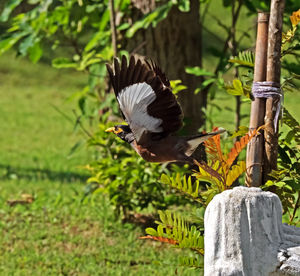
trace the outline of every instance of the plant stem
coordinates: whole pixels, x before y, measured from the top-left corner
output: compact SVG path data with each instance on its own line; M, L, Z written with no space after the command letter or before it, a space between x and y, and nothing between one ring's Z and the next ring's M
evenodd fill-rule
M292 216L290 218L290 222L292 222L296 214L297 209L300 207L300 193L298 190L298 197L296 202L295 205Z
M114 0L109 0L110 18L111 35L112 37L112 45L114 53L114 56L118 55L117 54L117 40L116 25L116 21L114 5Z

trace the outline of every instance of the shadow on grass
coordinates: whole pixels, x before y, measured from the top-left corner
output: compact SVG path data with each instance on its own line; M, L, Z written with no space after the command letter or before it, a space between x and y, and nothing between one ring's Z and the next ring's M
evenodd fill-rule
M9 165L0 164L0 179L4 180L13 179L17 180L21 179L38 181L42 180L57 181L64 183L81 182L85 182L90 175L82 173L78 173L69 171L54 171L47 169L33 168L13 167Z

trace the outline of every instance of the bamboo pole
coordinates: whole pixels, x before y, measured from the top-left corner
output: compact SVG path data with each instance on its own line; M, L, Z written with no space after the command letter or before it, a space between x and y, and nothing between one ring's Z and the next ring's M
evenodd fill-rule
M255 55L254 82L263 81L267 80L266 79L267 49L269 13L258 13L257 28L256 52ZM252 186L257 187L262 185L263 152L264 142L263 135L258 135L256 139L252 139L248 145L247 150L247 154L246 165L247 169L246 174L246 186ZM264 124L265 104L266 100L263 98L255 98L251 105L250 125L249 126L250 130L256 129Z
M275 84L280 85L280 74L281 66L280 62L281 54L282 28L283 14L284 10L285 2L284 0L272 0L271 4L269 26L268 46L267 67L267 73L266 80ZM278 133L274 125L274 119L275 117L277 104L280 99L277 97L275 98L274 97L266 99L265 129L264 131L265 145L264 168L264 182L269 178L268 175L272 170L277 168L278 142Z

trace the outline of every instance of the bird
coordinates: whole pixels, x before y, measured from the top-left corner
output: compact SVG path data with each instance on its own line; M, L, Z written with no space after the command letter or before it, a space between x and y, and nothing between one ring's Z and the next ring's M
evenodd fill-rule
M121 62L115 57L112 65L106 64L107 69L110 81L116 97L121 113L127 124L116 125L107 129L106 132L112 132L125 142L129 143L132 147L145 161L162 163L173 162L181 162L195 164L195 159L191 156L200 144L206 140L225 131L223 128L216 131L208 133L203 133L191 136L177 136L176 132L182 128L183 124L183 112L172 90L170 83L166 75L157 64L152 60L142 60L131 55L128 63L126 56L122 55Z

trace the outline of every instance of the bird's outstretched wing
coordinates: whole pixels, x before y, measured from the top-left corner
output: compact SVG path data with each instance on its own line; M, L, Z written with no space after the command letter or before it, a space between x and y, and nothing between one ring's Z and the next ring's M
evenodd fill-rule
M148 145L151 141L160 139L180 129L182 125L182 110L171 90L169 81L159 67L153 61L142 63L140 59L135 60L132 55L128 64L125 56L123 55L121 65L117 58L114 59L114 66L107 65L107 69L109 73L110 79L121 110L133 133L137 142L142 145Z

